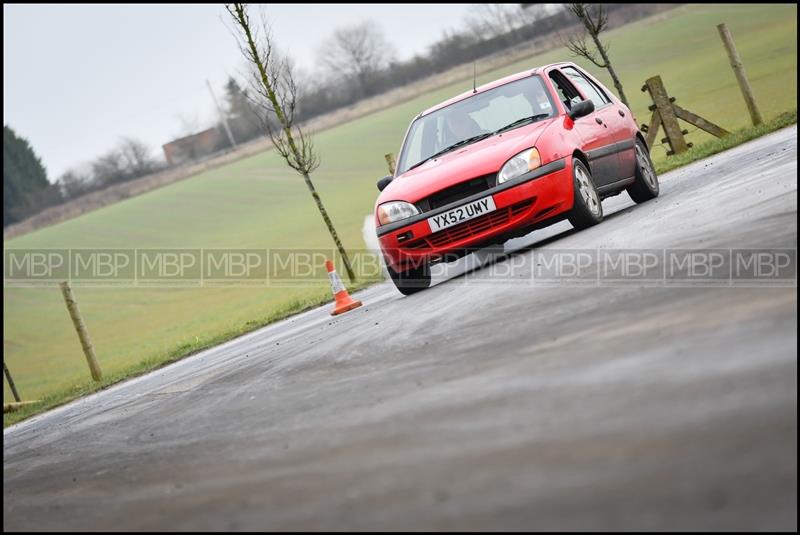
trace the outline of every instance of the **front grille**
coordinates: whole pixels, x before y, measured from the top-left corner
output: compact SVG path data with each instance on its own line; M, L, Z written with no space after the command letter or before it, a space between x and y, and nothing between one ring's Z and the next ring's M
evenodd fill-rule
M483 192L495 186L496 174L488 174L465 181L440 191L418 202L417 205L421 212L426 212L449 204Z
M504 225L521 216L529 209L534 200L527 200L508 207L503 208L477 218L465 222L450 228L439 231L406 246L407 249L418 250L442 247L483 233L495 227Z

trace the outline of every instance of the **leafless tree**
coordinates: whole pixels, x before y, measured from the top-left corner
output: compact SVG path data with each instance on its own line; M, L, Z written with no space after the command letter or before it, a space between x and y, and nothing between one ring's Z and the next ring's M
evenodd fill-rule
M394 49L373 21L364 21L357 24L336 29L331 36L323 44L318 53L319 61L332 73L341 73L346 77L356 81L363 95L368 96L373 92L373 81L376 73L387 66L394 60L395 54Z
M153 172L157 170L159 166L152 154L151 147L139 140L129 137L125 137L120 140L119 149L123 164L131 177L140 177Z
M585 58L598 67L607 69L612 79L621 100L628 106L628 102L623 90L623 86L610 61L608 54L609 46L600 41L599 34L607 27L608 17L602 4L569 3L568 7L583 24L585 31L575 35L569 38L566 46L574 55ZM595 51L586 41L587 34L593 40ZM600 58L596 57L599 52Z
M117 148L109 151L97 158L92 163L92 175L96 183L104 185L120 182L127 180L129 176L121 153Z
M514 32L521 27L534 21L540 14L540 10L535 8L522 9L521 4L502 4L483 3L479 4L472 4L464 18L464 23L468 31L482 39L490 39Z
M57 182L61 189L63 196L67 199L73 199L82 195L90 191L94 188L93 178L89 170L69 169L61 175Z
M344 263L350 281L355 280L355 275L348 256L318 193L309 175L319 166L320 159L313 145L312 138L295 124L295 113L297 104L298 88L293 75L291 64L285 59L276 61L272 38L266 20L262 19L260 29L252 24L246 4L226 4L226 8L233 20L238 37L241 51L250 64L251 70L251 84L257 103L266 113L262 124L276 150L289 166L301 175L312 196Z

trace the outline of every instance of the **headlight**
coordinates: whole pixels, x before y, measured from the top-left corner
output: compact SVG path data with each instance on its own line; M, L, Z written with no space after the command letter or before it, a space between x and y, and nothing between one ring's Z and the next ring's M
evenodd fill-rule
M521 152L507 161L501 169L498 175L497 183L501 184L524 174L541 166L541 160L537 149L534 147Z
M377 210L378 218L381 225L384 225L402 220L418 214L420 213L415 206L407 202L401 201L392 201L380 205Z

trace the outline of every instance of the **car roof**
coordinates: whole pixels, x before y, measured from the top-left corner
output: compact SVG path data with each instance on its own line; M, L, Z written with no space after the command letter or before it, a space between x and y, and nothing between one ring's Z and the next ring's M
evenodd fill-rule
M477 87L475 91L469 90L427 109L418 115L418 118L426 115L472 96L529 76L539 74L546 69L554 66L565 65L575 65L570 62L558 62L519 72L493 81Z

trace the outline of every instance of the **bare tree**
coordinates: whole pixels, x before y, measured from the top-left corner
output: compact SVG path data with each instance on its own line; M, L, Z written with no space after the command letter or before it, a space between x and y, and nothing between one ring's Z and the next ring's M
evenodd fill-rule
M364 96L370 95L373 91L373 83L375 75L393 61L395 56L394 49L373 21L365 21L354 25L336 29L331 37L324 42L318 53L318 57L322 64L332 73L342 73L348 78L355 80Z
M262 20L260 36L257 28L252 25L246 4L226 4L226 9L233 19L237 30L241 51L251 65L252 75L251 87L257 96L257 102L267 113L263 121L263 125L276 150L289 166L301 175L312 196L344 263L349 278L352 282L356 278L349 259L329 216L309 176L319 165L319 158L313 144L312 138L295 125L295 114L297 102L298 89L289 61L275 61L272 38L266 21Z
M472 4L464 18L464 23L469 32L477 36L482 39L490 39L508 32L512 30L507 12L508 6L504 4L493 4L484 3L480 4Z
M73 199L91 191L96 186L93 181L93 178L89 170L69 169L63 173L57 181L61 189L63 196L67 199Z
M599 68L607 69L613 81L620 98L627 107L628 102L623 90L623 87L608 57L609 46L600 41L599 34L607 27L608 17L602 4L569 3L568 7L583 24L585 31L570 37L565 46L575 55L587 59ZM591 46L586 43L586 33L591 37L596 50L592 50ZM601 59L596 58L598 52Z
M108 185L114 183L126 181L129 177L126 166L120 151L116 149L111 150L95 159L92 163L92 175L96 184Z
M490 39L508 34L513 34L521 27L531 23L540 16L540 10L535 8L523 9L520 4L499 4L483 3L481 4L472 4L464 19L464 23L469 32L483 39Z
M140 177L156 171L159 167L158 163L152 155L151 147L139 140L129 137L125 137L120 140L119 147L119 151L125 167L129 174L133 178Z

